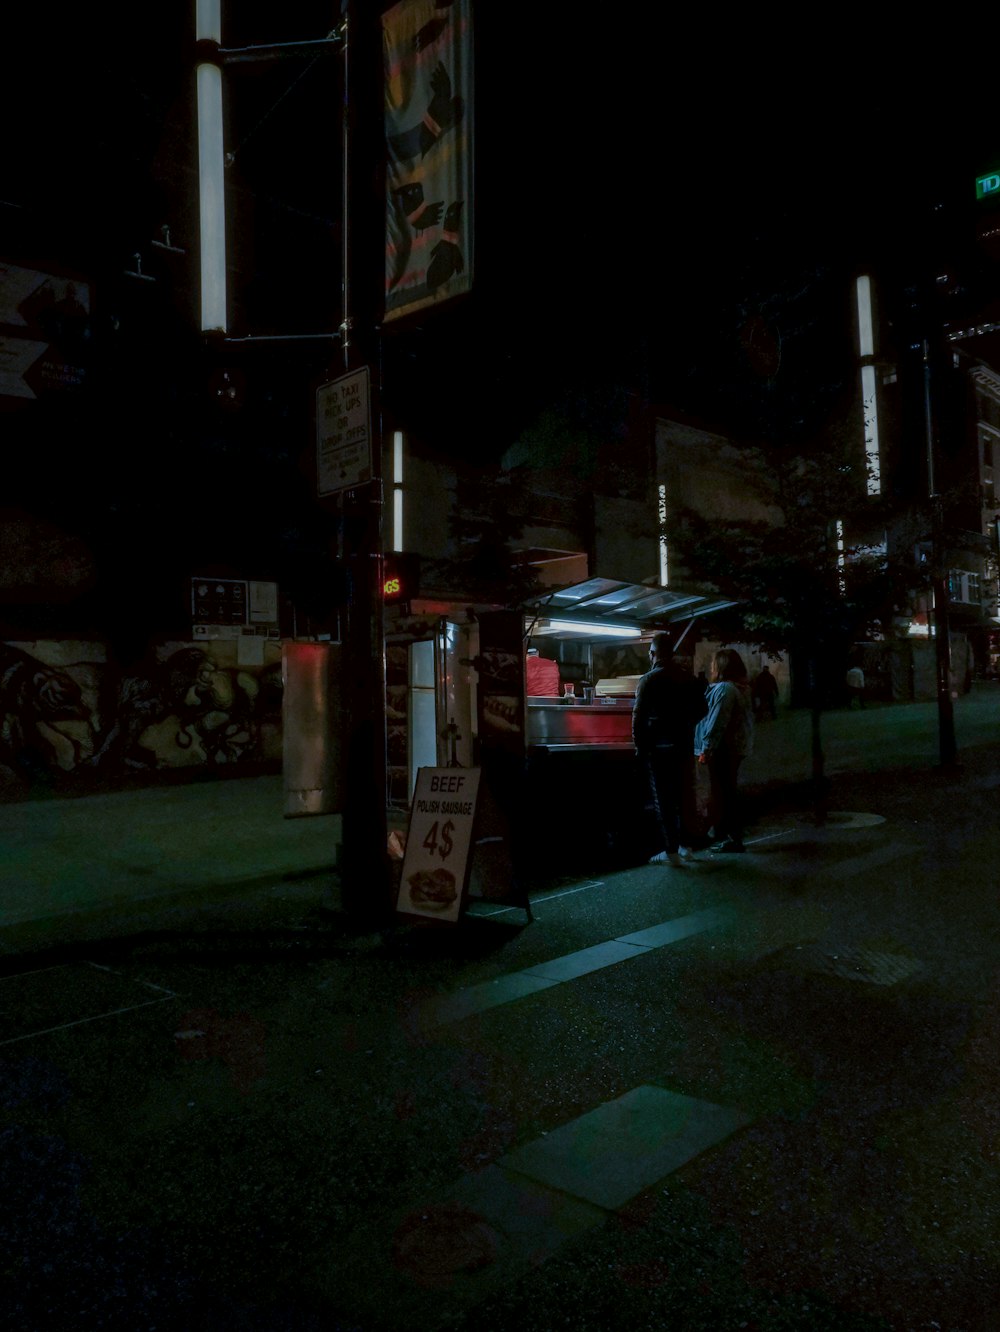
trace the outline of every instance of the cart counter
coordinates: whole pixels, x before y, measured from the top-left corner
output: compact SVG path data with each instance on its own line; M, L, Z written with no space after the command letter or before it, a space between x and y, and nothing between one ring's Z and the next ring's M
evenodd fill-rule
M587 751L632 750L631 725L633 699L629 696L598 703L583 703L572 699L532 698L527 699L527 743L530 749Z

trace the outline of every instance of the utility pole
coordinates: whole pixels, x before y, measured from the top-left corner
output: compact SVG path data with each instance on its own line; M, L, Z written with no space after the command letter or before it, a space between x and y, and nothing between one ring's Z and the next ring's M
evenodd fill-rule
M342 515L343 546L349 584L343 639L346 788L340 870L343 907L358 920L377 927L391 921L390 878L387 842L385 659L383 608L383 499L378 317L384 227L374 169L380 160L382 114L379 15L360 0L342 0L343 30L343 248L341 340L344 372L370 367L371 479L343 495Z
M313 59L339 47L342 60L342 315L338 333L311 335L339 343L335 374L368 368L372 400L367 404L371 450L370 479L341 494L338 507L350 591L343 626L340 722L343 730L344 780L343 840L340 866L343 905L354 917L379 925L391 917L389 861L387 851L385 679L382 589L382 438L379 398L379 306L384 228L375 170L381 160L382 88L380 18L364 0L341 0L341 26L323 39L232 49L222 48L221 0L196 0L196 31L201 239L201 326L206 339L217 344L284 341L286 336L230 338L228 333L222 68L292 58Z

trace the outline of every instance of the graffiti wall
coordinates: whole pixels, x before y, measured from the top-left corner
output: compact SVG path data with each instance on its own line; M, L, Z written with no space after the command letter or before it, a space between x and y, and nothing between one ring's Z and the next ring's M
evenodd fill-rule
M260 666L238 665L236 641L160 644L147 662L127 673L115 665L100 642L62 640L0 643L0 798L18 798L46 787L63 786L85 790L138 773L187 768L246 767L281 761L281 643L267 640Z

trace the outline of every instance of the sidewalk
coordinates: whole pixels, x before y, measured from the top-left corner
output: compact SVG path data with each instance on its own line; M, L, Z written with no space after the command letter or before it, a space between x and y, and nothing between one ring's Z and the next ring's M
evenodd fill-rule
M87 933L104 927L119 935L133 919L147 918L159 905L192 906L217 898L257 892L283 882L315 880L316 898L331 903L337 851L343 835L340 815L284 819L281 775L136 789L86 797L0 804L0 954L46 943L59 933L71 938L85 917L94 916ZM852 793L864 785L864 773L898 771L905 790L910 769L918 788L933 777L938 751L936 703L870 706L862 711L837 710L823 713L822 730L827 772L842 810L868 807ZM809 809L810 714L798 709L757 727L754 752L740 775L751 811ZM1000 685L983 684L955 702L955 723L960 761L970 764L1000 740Z
M928 770L939 763L938 703L932 702L893 704L869 704L861 710L834 709L821 713L821 734L827 777L852 772L868 772L906 768ZM808 708L782 711L777 721L756 724L753 754L741 770L740 781L751 786L779 782L800 783L811 776L811 718ZM960 763L965 753L1000 741L1000 682L977 682L970 693L953 700L956 741Z
M0 1288L20 1332L158 1327L256 1332L508 1332L599 1329L795 1332L990 1332L995 1325L999 1180L996 1087L997 789L1000 752L979 702L960 712L964 771L947 775L922 766L833 774L833 809L885 817L813 827L806 805L770 810L750 833L747 857L705 856L679 873L650 865L548 885L534 894L535 924L509 907L479 903L459 927L365 936L340 914L316 911L326 880L316 869L331 820L280 820L280 793L234 783L125 797L94 819L74 800L96 892L98 869L138 863L126 838L99 840L118 821L150 817L161 851L188 868L187 890L110 911L107 932L53 960L0 967L0 1241L10 1251ZM827 719L834 755L871 739L922 734L933 709L893 719L891 709ZM39 861L53 866L67 825L39 808L33 826ZM262 884L260 842L280 845L307 876ZM207 880L197 858L222 830L243 852ZM783 758L803 721L782 717L761 743ZM157 929L127 932L142 906ZM159 890L174 882L173 872L151 865Z
M0 805L0 952L5 951L4 934L13 929L21 940L46 937L43 923L61 920L66 933L73 933L72 917L102 911L110 920L128 917L169 900L184 901L196 895L204 899L256 889L280 881L332 873L342 832L340 815L285 819L281 775L138 789L71 799L56 799ZM33 922L40 926L34 931L22 928Z

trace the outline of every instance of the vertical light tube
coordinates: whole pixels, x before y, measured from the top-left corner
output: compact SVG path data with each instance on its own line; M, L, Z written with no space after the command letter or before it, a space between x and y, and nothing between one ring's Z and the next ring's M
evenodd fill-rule
M221 0L196 0L196 40L213 42L221 45Z
M872 496L881 494L880 451L877 404L876 375L874 365L864 365L861 369L862 395L862 405L864 425L865 454L867 467L867 493Z
M844 534L844 525L842 520L836 520L835 524L837 557L838 579L839 590L842 595L846 594L846 580L844 572L846 564Z
M862 275L857 278L856 287L858 326L858 350L861 363L862 406L865 455L867 471L867 494L878 496L881 492L881 471L876 376L875 367L871 362L875 354L871 286L870 276Z
M668 586L669 578L669 556L666 532L666 520L667 516L666 501L666 484L660 484L658 488L659 551L659 571L660 585L664 587Z
M225 331L227 326L225 227L225 199L222 90L222 70L216 65L203 63L197 69L198 141L200 225L201 293L201 331Z
M856 283L858 311L859 355L862 358L874 356L874 337L871 294L871 282L869 276L859 276Z
M403 432L394 431L393 439L393 550L401 552L404 548L404 492L403 488L404 472L404 447Z

